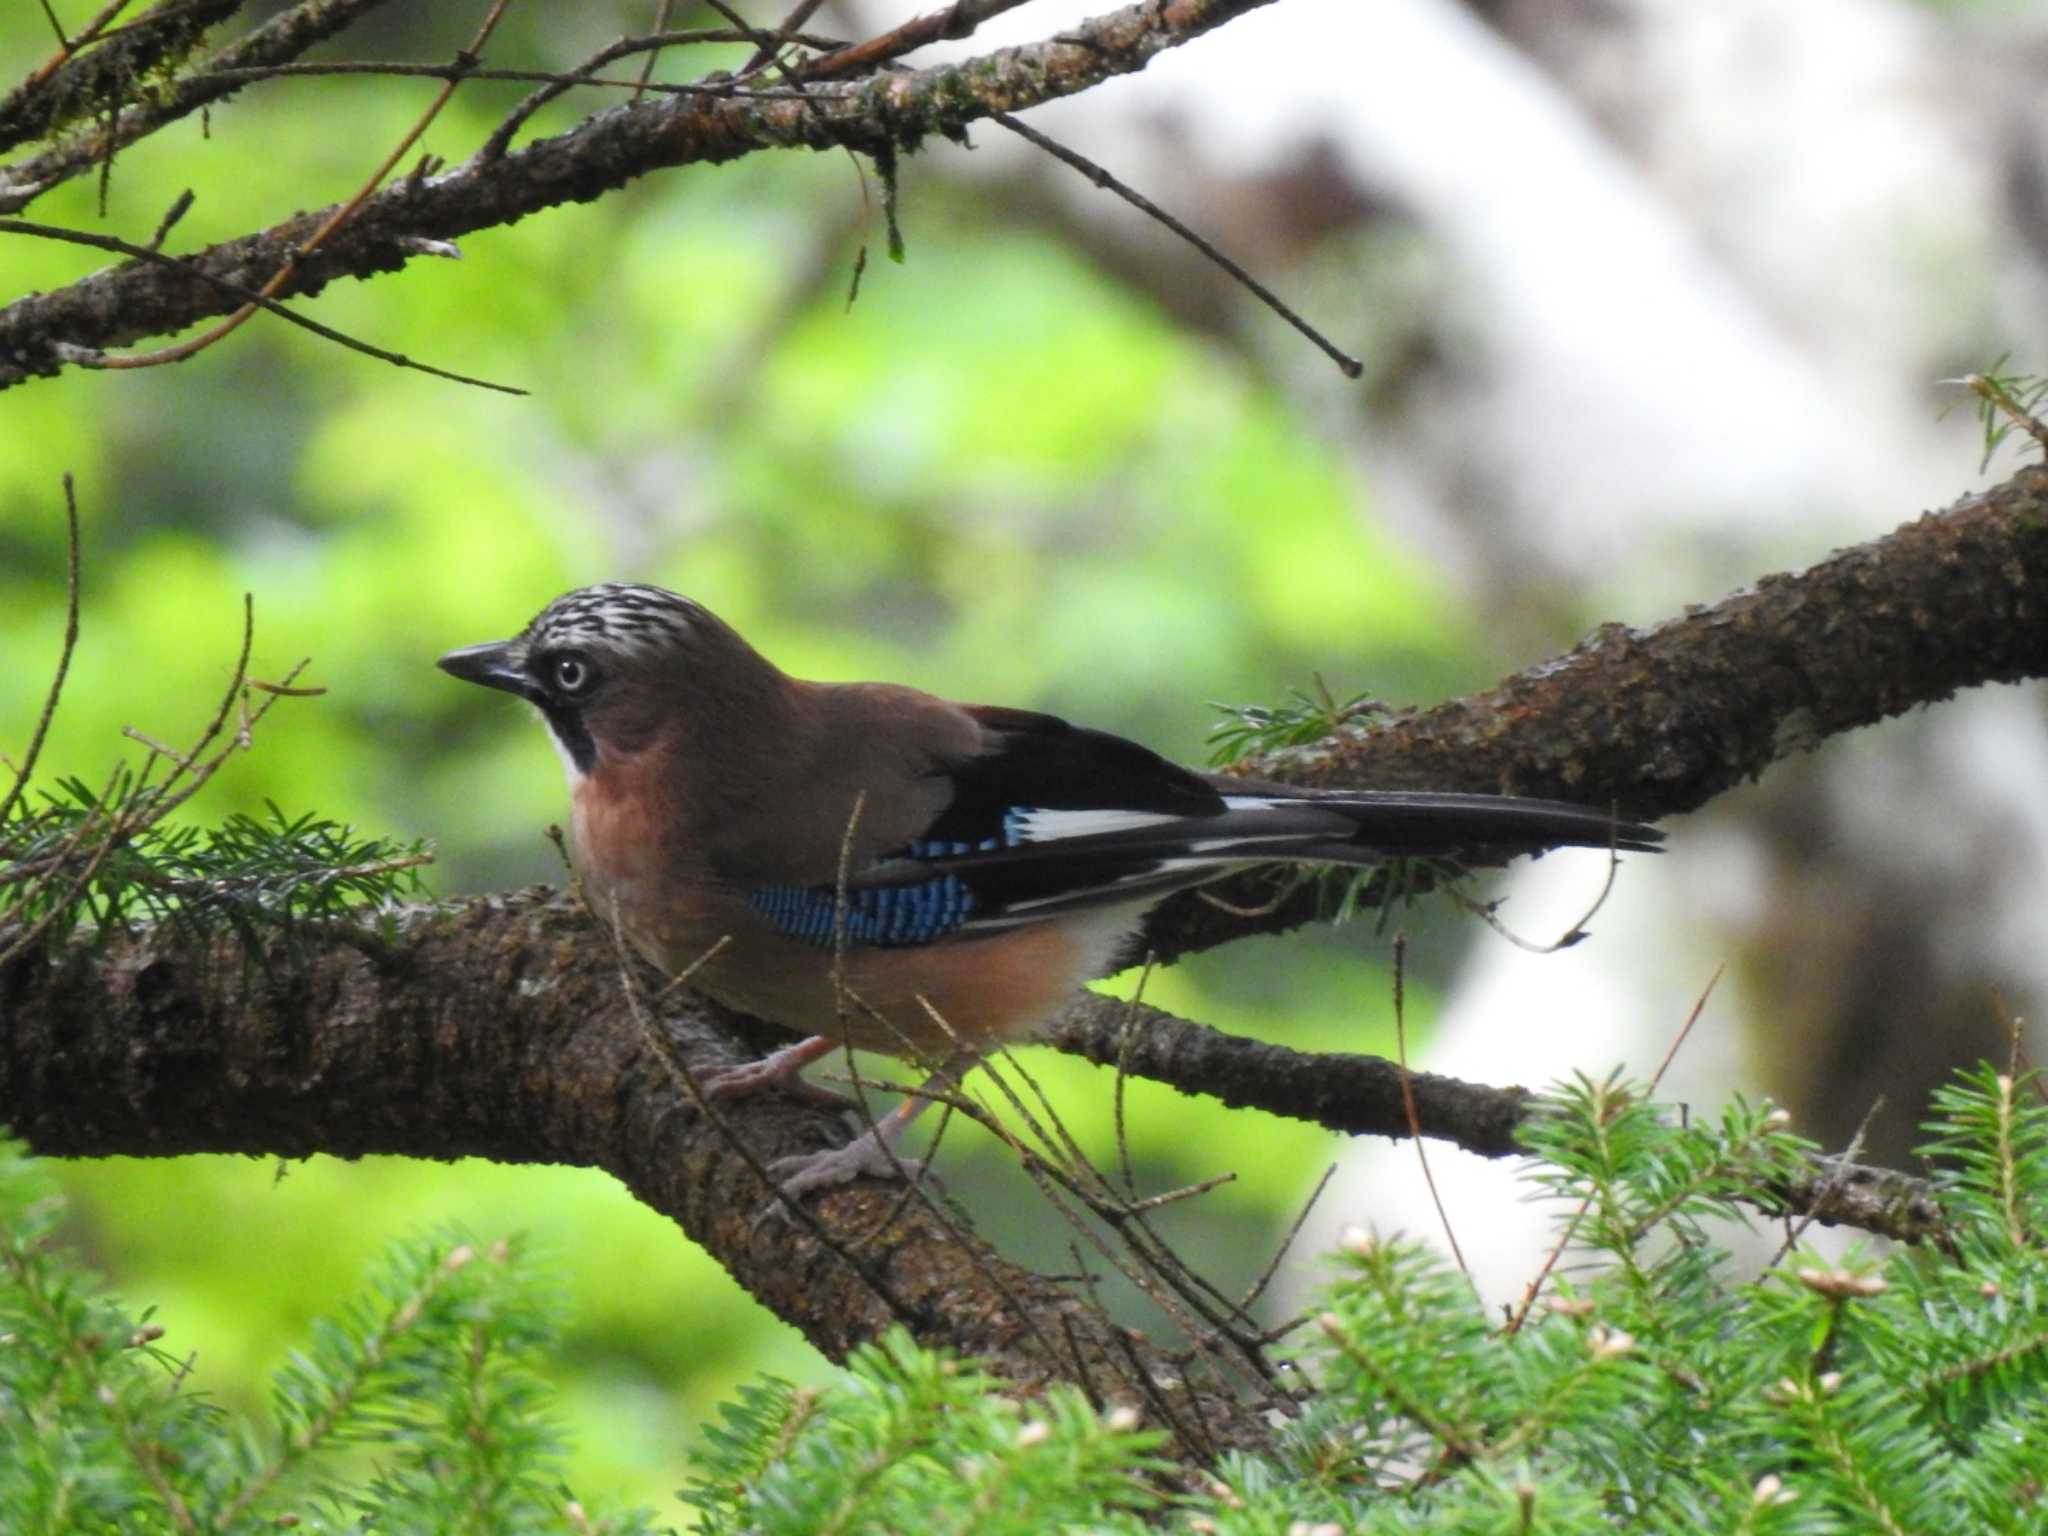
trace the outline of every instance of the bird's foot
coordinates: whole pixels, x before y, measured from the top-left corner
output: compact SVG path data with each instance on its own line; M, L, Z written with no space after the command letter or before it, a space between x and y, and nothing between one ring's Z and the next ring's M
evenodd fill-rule
M804 1102L838 1111L853 1110L854 1102L845 1095L811 1083L799 1075L804 1067L839 1047L824 1037L817 1037L774 1051L767 1057L703 1074L698 1084L709 1098L719 1101L741 1098L775 1086Z
M923 1161L903 1161L892 1144L895 1139L875 1127L843 1146L814 1153L780 1158L769 1164L768 1171L777 1181L782 1199L793 1201L813 1191L837 1187L863 1177L894 1181L907 1178L913 1183L925 1175L926 1165Z

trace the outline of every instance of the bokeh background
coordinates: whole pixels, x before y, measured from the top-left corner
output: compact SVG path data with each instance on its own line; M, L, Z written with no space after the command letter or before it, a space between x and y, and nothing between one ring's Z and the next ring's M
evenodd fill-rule
M0 396L0 751L25 742L55 660L62 617L62 472L76 475L85 530L85 627L46 771L100 778L133 727L173 742L202 723L231 671L244 592L254 594L258 677L308 658L323 698L289 701L190 813L309 809L438 848L429 886L446 897L560 876L542 831L564 808L556 760L523 710L435 672L440 650L509 633L558 591L608 577L661 582L701 599L798 674L899 679L967 698L1057 710L1199 760L1219 702L1274 702L1312 683L1425 705L1557 652L1598 621L1648 622L1889 528L1980 483L1976 426L1949 377L2048 356L2048 7L1874 0L1282 0L1131 78L1031 115L1217 239L1367 364L1355 383L1160 228L992 126L903 162L904 264L887 261L879 184L844 155L785 154L672 174L463 241L463 257L329 290L308 312L384 347L531 390L520 400L387 368L266 320L181 367L38 381ZM1409 1020L1427 1064L1498 1082L1655 1064L1717 967L1726 968L1671 1086L1708 1102L1733 1089L1785 1097L1808 1132L1841 1143L1868 1114L1870 1154L1905 1158L1929 1080L2003 1046L2002 1015L2041 1012L2048 746L2039 688L1992 689L1798 759L1678 826L1669 858L1631 861L1590 945L1537 959L1442 910L1410 912ZM443 1221L532 1233L564 1292L566 1339L554 1368L580 1492L673 1506L683 1445L734 1382L761 1371L818 1380L827 1366L667 1225L588 1170L183 1158L68 1164L72 1238L134 1307L155 1306L202 1388L233 1409L259 1409L266 1373L392 1237ZM255 90L122 155L101 216L89 182L38 201L30 216L145 240L180 189L199 195L170 245L185 250L345 197L429 98L432 82L333 78ZM1177 1216L1180 1238L1227 1282L1255 1273L1326 1163L1348 1163L1318 1219L1426 1227L1410 1149L1381 1162L1311 1129L1134 1089L1131 1145L1155 1188L1235 1170L1237 1181ZM1153 978L1148 999L1201 1020L1315 1049L1391 1049L1386 939L1364 924L1210 955ZM653 4L527 4L513 7L489 61L553 69L652 21ZM1013 1251L1061 1267L1065 1242L1024 1185L963 1130L948 1137L948 1183ZM1492 1284L1527 1266L1510 1189L1442 1152L1454 1223ZM330 55L443 60L468 36L476 7L392 7ZM1507 921L1535 937L1562 930L1603 879L1601 858L1554 857L1508 883ZM1107 1075L1033 1052L1029 1061L1078 1132L1107 1147ZM91 271L90 253L15 238L0 246L1 299ZM426 144L454 160L476 146L521 88L466 84ZM1087 6L1032 0L952 53L1049 35ZM20 78L51 46L34 6L0 19L0 78ZM908 6L840 0L812 27L857 36L904 19ZM663 66L668 79L734 60L703 52Z

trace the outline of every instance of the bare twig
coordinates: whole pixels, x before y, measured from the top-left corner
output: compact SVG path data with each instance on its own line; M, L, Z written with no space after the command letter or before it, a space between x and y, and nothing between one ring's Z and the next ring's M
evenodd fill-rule
M1272 1256L1236 1305L1247 1315L1272 1282L1285 1256L1292 1247L1337 1170L1337 1165L1333 1163L1326 1166L1316 1184L1299 1208L1286 1233L1276 1246ZM1298 1319L1285 1325L1283 1333L1298 1325ZM1268 1330L1267 1338L1277 1337L1272 1330Z
M1086 176L1094 184L1115 194L1170 230L1235 280L1332 360L1347 378L1356 379L1363 375L1363 364L1339 348L1249 272L1195 230L1092 161L1006 112L991 113L993 121Z
M775 58L780 48L785 47L798 31L820 7L822 0L799 0L794 8L775 29L772 40L757 40L756 50L737 72L738 78L744 78L758 71Z
M1420 1118L1408 1069L1405 1011L1405 963L1407 940L1405 933L1397 932L1392 945L1392 1000L1404 1109L1423 1178L1453 1257L1462 1274L1469 1276L1470 1272L1430 1167L1420 1127Z
M568 201L592 199L662 167L727 160L769 146L862 150L913 146L932 134L957 134L973 121L1088 89L1113 76L1140 70L1167 49L1184 45L1273 0L1178 0L1165 8L1145 0L1097 16L1054 38L965 61L862 81L813 83L804 92L756 93L746 99L695 98L593 116L566 133L423 180L389 185L361 203L341 234L329 229L339 210L319 210L191 256L193 265L242 280L273 297L325 285L340 276L389 272L428 247ZM0 387L55 373L69 360L43 338L59 334L78 346L108 346L140 334L166 334L232 307L202 285L169 282L155 269L130 265L0 307ZM310 241L324 230L324 245L310 252Z
M58 32L59 49L51 58L30 74L21 89L25 92L40 86L59 68L101 36L109 25L131 0L108 0L101 10L91 19L75 38L67 37L57 19L45 3L44 12Z
M66 512L66 617L59 658L36 726L23 759L5 795L0 797L0 828L5 823L25 793L41 753L64 686L79 634L80 582L80 533L73 477L68 470L61 476Z
M648 84L659 57L659 48L648 50L644 57L638 83L631 99L637 101ZM673 0L658 0L653 32L659 33L668 31L672 14Z
M1615 887L1620 868L1618 852L1610 847L1605 879L1600 889L1581 915L1570 924L1558 938L1545 942L1528 939L1516 933L1503 922L1492 904L1473 900L1452 881L1445 881L1438 886L1452 902L1487 925L1493 932L1524 952L1541 955L1555 954L1577 945L1587 937L1587 926L1605 905ZM1683 1038L1673 1042L1673 1052Z
M918 17L872 39L846 47L794 67L802 79L809 81L845 78L863 74L933 41L967 37L984 21L1022 5L1027 0L961 0L946 9Z

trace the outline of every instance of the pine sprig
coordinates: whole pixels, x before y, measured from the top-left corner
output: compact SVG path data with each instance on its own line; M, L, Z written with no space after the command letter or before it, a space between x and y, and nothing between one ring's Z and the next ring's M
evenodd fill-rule
M239 653L218 707L188 747L173 747L131 728L123 733L146 749L139 762L120 762L99 787L74 777L45 790L34 777L76 646L80 626L78 521L72 483L66 476L69 574L65 630L45 703L20 764L10 764L0 793L0 966L45 938L64 938L84 923L110 929L141 921L193 924L217 920L252 947L264 936L418 893L418 869L432 860L425 843L363 838L341 823L311 815L289 817L272 802L264 819L237 814L208 830L169 820L237 754L252 748L256 730L280 698L317 696L325 690L296 685L304 661L275 683L248 675L254 631L253 605L244 598Z
M1496 1532L1716 1532L1795 1536L1954 1528L2019 1534L2048 1527L2048 1253L2036 1237L2048 1188L2048 1111L2018 1082L1983 1068L1943 1092L1928 1154L1943 1166L1944 1247L1826 1260L1803 1250L1748 1272L1718 1239L1752 1190L1775 1187L1815 1155L1771 1105L1736 1103L1714 1120L1685 1124L1620 1078L1564 1083L1529 1132L1537 1187L1567 1202L1576 1248L1572 1276L1516 1330L1488 1318L1467 1280L1417 1243L1350 1232L1303 1361L1303 1378L1319 1384L1271 1456L1228 1455L1194 1491L1180 1494L1177 1527L1216 1536L1335 1531L1378 1536ZM881 1378L852 1393L757 1395L722 1426L703 1493L712 1531L969 1529L983 1511L937 1472L952 1433L934 1362L891 1353ZM1143 1518L1105 1505L1075 1524L1049 1492L1041 1529L1140 1532ZM932 1501L916 1522L883 1488Z
M1162 1468L1150 1455L1161 1437L1138 1427L1130 1410L1096 1411L1072 1388L1059 1388L1026 1405L1005 1394L1004 1384L945 1354L922 1349L898 1330L851 1355L842 1384L815 1398L775 1384L741 1398L701 1453L683 1498L698 1510L706 1536L743 1532L774 1536L828 1536L891 1531L943 1532L963 1536L1031 1536L1158 1504L1145 1476Z
M2048 376L2005 371L2010 354L2004 354L1986 371L1947 381L1968 388L1977 398L1976 409L1984 437L1979 473L1987 470L1993 457L2015 429L2023 431L2038 444L2048 448L2048 431L2037 414L2048 397Z
M261 819L237 813L212 828L152 821L151 792L126 765L101 789L75 779L62 780L37 808L22 807L0 827L0 916L38 926L59 939L83 922L110 929L144 922L220 920L246 938L419 893L419 869L433 858L425 844L364 837L345 824L307 814L292 818L272 802Z
M1984 1066L1937 1091L1933 1103L1937 1116L1926 1128L1931 1138L1925 1150L1941 1171L1944 1203L1963 1212L1976 1228L2001 1228L2005 1242L2019 1247L2048 1235L2048 1117L2033 1099L2041 1079L2036 1075L2018 1077Z
M46 1176L11 1143L0 1143L0 1530L55 1533L251 1533L278 1529L503 1533L648 1531L642 1512L593 1518L558 1489L562 1446L533 1363L551 1343L554 1302L515 1243L483 1247L451 1230L402 1245L386 1260L365 1298L315 1327L311 1348L293 1355L276 1377L270 1426L238 1422L183 1390L182 1367L161 1349L162 1326L128 1320L49 1239L61 1207ZM372 1471L346 1452L369 1447Z
M1208 732L1209 764L1222 768L1245 758L1309 746L1393 713L1387 703L1363 691L1338 700L1320 674L1315 674L1308 689L1291 688L1287 702L1277 706L1210 704L1223 718ZM1451 859L1391 857L1373 868L1286 866L1277 873L1276 904L1306 881L1317 886L1317 920L1341 926L1368 908L1376 912L1375 932L1384 933L1397 911L1407 909L1428 892L1450 888L1459 904L1484 915L1491 909L1462 892L1468 871Z
M1211 766L1226 766L1246 757L1314 744L1361 720L1384 716L1390 712L1387 705L1370 694L1356 693L1339 702L1320 674L1315 674L1309 689L1291 688L1287 702L1278 706L1236 705L1213 702L1211 707L1225 717L1208 732Z

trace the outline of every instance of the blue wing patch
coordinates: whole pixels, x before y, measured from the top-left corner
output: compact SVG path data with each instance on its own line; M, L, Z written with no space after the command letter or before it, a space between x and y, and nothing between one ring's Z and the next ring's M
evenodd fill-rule
M882 947L903 947L927 944L945 937L965 924L977 905L972 890L956 875L947 874L919 884L848 890L843 914L848 943ZM829 948L834 944L840 911L837 893L831 888L781 883L756 888L748 894L747 902L787 935L802 942Z

